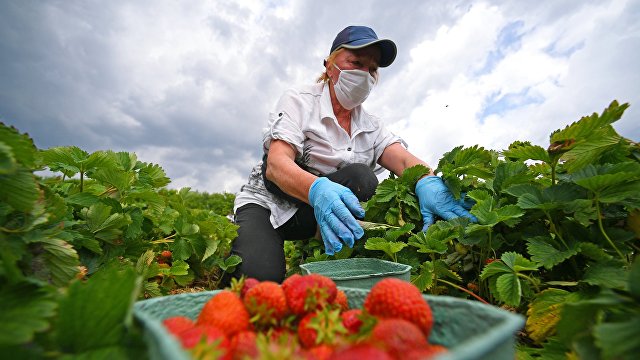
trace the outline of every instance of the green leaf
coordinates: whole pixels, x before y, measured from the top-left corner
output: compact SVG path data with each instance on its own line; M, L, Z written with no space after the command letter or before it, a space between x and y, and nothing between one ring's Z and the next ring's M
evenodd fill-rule
M46 150L42 151L42 156L44 164L50 168L50 170L54 172L59 171L63 172L66 176L70 177L79 172L84 172L85 170L82 165L89 155L88 153L75 146L71 146L67 147L53 147Z
M485 265L480 276L480 279L484 280L496 275L500 275L506 273L513 273L512 269L501 261L494 261L489 264Z
M628 286L629 291L636 299L640 299L640 261L637 257L633 264L631 265L629 273Z
M140 280L136 275L133 267L114 263L100 269L86 282L75 282L69 287L67 296L60 301L60 306L57 327L57 340L65 353L77 354L102 348L119 345L123 340L126 334L126 330L131 321L131 311L139 290Z
M448 278L454 280L458 282L462 281L462 279L459 274L458 274L450 269L449 265L443 260L436 260L434 263L434 271L437 276L438 277L442 278L443 277Z
M509 146L508 150L503 151L503 155L512 158L522 161L531 160L538 160L547 163L551 162L549 155L545 149L540 146L528 144L524 145L519 145L513 144Z
M598 161L602 154L619 144L622 139L622 137L616 133L614 129L610 127L596 130L589 138L579 142L572 148L561 156L561 159L565 161L563 165L570 173L577 171L587 165Z
M526 183L533 181L535 174L529 172L527 167L524 163L516 162L504 162L497 165L495 172L495 177L493 181L493 188L496 193L499 193L513 185L517 184Z
M521 255L517 253L513 252L506 252L501 255L501 260L510 268L516 272L525 271L533 271L538 269L538 265L535 263L525 258Z
M410 237L407 244L416 247L418 252L423 253L434 253L443 254L447 252L448 248L446 243L433 236L430 237L427 233L421 232ZM428 231L432 230L430 228Z
M80 271L79 266L80 266L79 257L75 249L69 244L63 240L52 238L44 238L39 241L43 247L44 253L42 254L50 276L50 281L55 285L61 287L65 286L72 280L73 280Z
M87 192L80 192L68 196L64 199L68 204L77 205L83 207L89 207L99 202L101 200L98 196L91 194Z
M13 153L12 149L7 145L4 142L0 141L0 175L4 175L14 173L18 167L18 165Z
M547 236L537 236L539 237L534 237L527 240L527 248L532 260L548 269L550 269L568 259L578 253L578 247L574 242L569 249L563 248L554 244L552 239Z
M173 252L173 256L178 259L186 260L191 256L193 252L192 248L186 238L181 236L177 236L172 246Z
M608 108L603 111L601 116L594 112L591 116L582 117L579 121L573 123L561 130L557 130L552 133L550 139L551 143L559 142L567 140L578 140L588 138L598 129L604 128L616 121L619 120L626 109L630 105L626 103L621 105L615 100L611 102Z
M560 289L551 288L542 291L538 294L533 302L529 306L527 313L526 329L530 338L539 344L551 336L555 334L556 325L560 319L560 313L564 303L568 298L571 293Z
M429 174L430 170L429 168L423 165L415 165L404 170L402 174L399 178L400 182L412 188L413 188L419 179L423 176Z
M406 243L400 242L390 242L378 237L368 238L365 244L365 249L370 250L376 250L383 251L389 258L394 259L394 255L399 252L405 247L408 246Z
M393 180L389 179L385 179L377 186L374 197L371 199L377 203L383 203L388 202L396 196L397 196L396 184Z
M40 191L34 175L29 170L21 169L12 174L4 175L0 175L0 201L8 204L15 209L24 212L28 212L32 210L40 195Z
M605 262L609 260L613 259L613 256L605 252L602 247L596 244L589 242L582 242L580 245L580 253L593 260L597 262Z
M236 255L232 255L227 258L216 262L217 264L223 271L228 272L232 272L235 267L242 262L242 258L240 256Z
M37 155L37 150L31 138L26 134L22 134L14 127L9 127L0 121L0 137L1 141L4 145L4 148L8 156L9 152L11 157L4 161L8 161L20 164L28 169L33 169L36 167Z
M91 172L90 177L97 181L101 182L102 184L109 185L114 187L121 192L129 191L135 180L135 172L129 172L125 171L115 168L101 168Z
M189 266L184 260L176 260L171 264L170 273L170 274L175 276L186 275L188 274Z
M15 285L11 285L4 283L0 288L0 306L3 308L0 312L0 324L2 324L2 331L0 331L0 348L5 346L25 344L33 340L35 333L42 332L50 328L49 318L54 315L57 304L53 299L52 295L47 290L28 283L20 283Z
M509 305L519 306L521 300L522 290L520 281L516 274L512 273L509 273L498 276L496 285L498 290L498 298L503 302Z
M163 169L159 165L153 164L145 164L139 171L138 176L138 180L140 184L153 188L160 188L165 186L170 183L170 179L166 175Z
M610 322L599 324L594 327L594 335L596 340L596 344L602 349L603 358L610 359L631 359L636 357L640 352L640 315L632 315L630 319L618 322Z
M411 282L419 288L422 293L427 289L430 289L434 284L434 275L435 275L433 262L428 261L424 261L420 266L418 270L418 275L412 278Z
M596 285L610 288L623 289L627 289L628 279L628 273L618 262L610 262L608 263L597 263L589 265L585 271L585 275L582 281L592 285Z

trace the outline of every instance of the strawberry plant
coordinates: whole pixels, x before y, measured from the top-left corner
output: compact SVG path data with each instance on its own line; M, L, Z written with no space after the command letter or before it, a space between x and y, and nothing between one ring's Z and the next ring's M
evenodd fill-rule
M479 221L471 224L467 219L440 220L423 232L417 199L413 191L416 181L429 170L417 165L398 177L391 176L380 184L375 194L365 205L367 222L395 227L365 228L365 236L346 256L378 257L412 266L412 281L423 292L465 297L494 304L528 316L519 354L524 358L548 357L566 353L576 357L613 358L628 358L640 350L639 299L636 289L640 232L640 145L619 135L612 126L623 114L628 105L614 101L600 114L595 113L552 133L548 148L517 140L504 151L487 150L478 146L454 148L443 156L435 170L446 182L455 198L472 206L470 211ZM304 261L320 260L315 254L316 249L298 248L297 256Z
M0 302L5 315L2 319L3 326L15 330L0 338L0 348L12 351L41 351L64 355L85 353L89 348L121 344L122 325L114 322L121 321L128 330L132 324L124 316L116 317L111 327L118 337L102 337L100 332L87 331L82 334L77 324L69 322L73 319L73 306L65 304L66 295L73 296L77 282L100 283L97 279L105 267L128 268L135 264L135 280L132 286L118 283L126 294L119 304L113 304L104 300L113 296L99 288L113 286L107 280L99 285L86 285L101 297L99 301L84 299L87 303L99 304L104 309L113 308L115 314L131 311L122 304L130 304L138 298L164 295L179 289L196 285L215 289L223 271L232 271L240 260L237 256L228 256L232 242L236 235L236 226L226 217L227 213L217 214L210 208L193 208L194 204L205 204L201 193L193 193L188 189L166 190L169 180L160 166L139 161L134 153L106 151L86 152L76 147L57 147L44 150L37 149L30 138L16 129L0 124L0 283L3 287ZM42 178L35 173L46 168L60 176ZM80 317L90 325L88 312ZM96 338L86 339L85 333L91 333ZM112 357L113 353L106 352L103 357ZM80 338L84 343L75 343ZM86 306L81 309L94 309Z

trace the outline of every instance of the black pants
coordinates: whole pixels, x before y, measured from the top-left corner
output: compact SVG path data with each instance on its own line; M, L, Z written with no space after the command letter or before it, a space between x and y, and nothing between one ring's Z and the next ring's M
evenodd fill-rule
M312 207L305 203L299 203L297 211L294 216L275 230L270 222L270 210L255 204L248 204L237 209L235 216L238 228L238 236L234 241L232 247L232 253L241 257L243 261L231 276L238 277L243 275L263 281L268 280L280 283L284 280L286 270L285 267L284 240L305 240L313 237L316 232L317 225ZM350 189L360 201L366 201L372 197L378 184L377 178L371 169L363 164L351 164L333 173L326 175L327 178ZM222 283L227 283L228 279Z

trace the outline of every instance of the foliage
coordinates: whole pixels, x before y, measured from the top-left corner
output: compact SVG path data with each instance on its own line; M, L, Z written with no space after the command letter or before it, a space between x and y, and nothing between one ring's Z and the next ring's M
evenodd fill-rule
M519 357L528 358L563 356L598 358L630 358L640 350L640 299L638 291L640 265L636 259L640 243L640 145L617 134L612 125L629 105L614 101L600 114L593 114L552 133L548 149L523 141L515 141L506 150L499 152L478 147L456 147L442 157L435 172L445 180L454 197L473 205L470 211L479 221L471 224L466 218L438 221L425 232L416 231L422 224L414 189L416 181L427 171L424 167L409 168L399 177L391 176L379 185L374 196L365 204L367 221L396 227L365 229L365 237L351 249L345 249L349 256L379 257L412 266L412 281L425 292L474 298L527 315L526 333L521 339ZM305 251L299 251L300 261L315 261L317 256L314 248L305 260Z
M240 258L228 255L237 229L226 216L233 198L227 194L217 196L193 192L189 189L165 190L170 181L160 166L139 161L134 153L106 151L87 152L72 146L37 150L29 136L0 123L0 283L3 287L0 302L4 311L2 317L3 326L13 330L0 337L0 345L21 348L40 349L40 337L47 338L43 350L85 356L99 356L85 353L101 347L103 357L120 354L127 349L118 348L129 325L121 323L137 298L165 295L182 287L198 285L215 290L224 271L233 271ZM102 309L110 309L113 323L107 323L105 317L100 325L111 329L108 334L90 339L79 335L81 330L73 317L81 318L85 327L98 326L91 321L100 311L80 304L84 302L100 305ZM136 274L120 279L118 274L135 263ZM46 168L62 176L42 178L35 173ZM108 276L100 276L104 268L117 268ZM224 211L218 215L213 208Z

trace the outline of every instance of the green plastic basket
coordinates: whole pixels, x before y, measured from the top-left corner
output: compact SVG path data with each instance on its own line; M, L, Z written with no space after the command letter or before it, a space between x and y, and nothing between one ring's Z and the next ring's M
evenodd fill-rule
M425 300L431 305L435 323L430 338L430 342L443 345L449 348L449 352L438 357L439 360L464 360L481 359L512 360L515 356L515 334L524 324L524 318L520 315L511 313L496 307L474 301L445 296L434 296L424 295ZM214 295L220 291L216 290L202 293L190 293L154 298L137 302L134 308L134 315L144 328L144 336L149 348L149 357L154 360L189 360L189 354L181 349L179 342L165 330L161 322L166 318L180 315L196 319L203 305ZM360 308L369 290L340 287L346 293L351 308Z
M391 277L409 281L410 277L411 266L407 265L383 260L375 258L350 258L345 259L311 262L300 265L303 274L317 273L331 278L339 286L356 288L369 289L377 282L385 278Z

